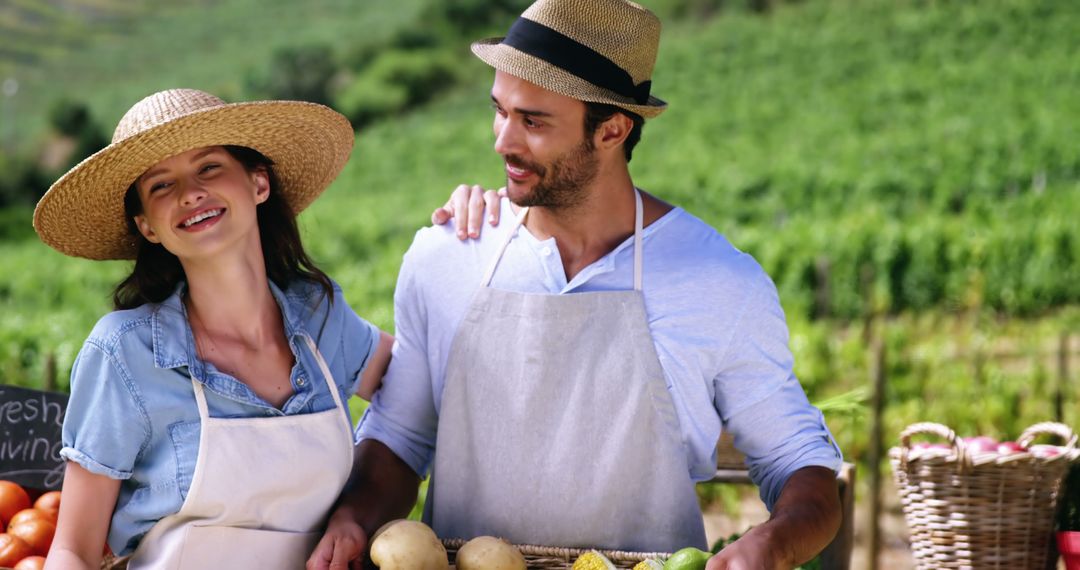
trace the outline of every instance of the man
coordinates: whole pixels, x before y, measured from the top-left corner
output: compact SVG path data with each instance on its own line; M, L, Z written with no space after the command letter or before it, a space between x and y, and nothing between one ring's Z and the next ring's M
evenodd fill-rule
M793 372L786 327L774 286L755 261L695 217L635 188L627 167L645 119L658 116L667 105L649 93L661 26L653 13L624 0L539 0L513 25L507 37L473 43L473 53L496 69L492 92L496 152L504 157L508 196L517 220L485 231L480 239L460 243L451 230L437 227L421 230L404 259L395 296L396 342L389 372L359 427L354 477L308 566L323 568L358 558L382 523L409 513L422 474L433 473L424 518L442 539L497 535L516 543L669 552L687 546L707 547L693 482L710 478L715 471L715 446L722 428L731 431L773 516L710 560L708 568L790 568L816 555L836 533L840 518L835 473L842 461L818 410L810 406Z

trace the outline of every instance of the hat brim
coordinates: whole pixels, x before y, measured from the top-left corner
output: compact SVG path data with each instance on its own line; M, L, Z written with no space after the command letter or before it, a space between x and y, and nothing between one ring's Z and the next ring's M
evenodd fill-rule
M350 156L355 137L352 127L344 116L322 105L296 101L262 101L228 104L192 113L141 132L101 150L80 163L55 182L36 205L33 221L34 228L45 243L64 254L98 260L135 258L138 239L129 233L124 208L124 195L133 182L148 169L162 160L193 149L210 146L233 145L255 149L273 161L283 196L294 214L298 214L314 201L339 174Z
M613 105L622 108L646 118L656 117L666 109L667 103L654 96L650 96L647 104L639 104L634 100L598 86L566 71L544 60L502 43L503 37L480 40L471 44L471 50L480 59L496 69L525 80L557 93L579 100Z

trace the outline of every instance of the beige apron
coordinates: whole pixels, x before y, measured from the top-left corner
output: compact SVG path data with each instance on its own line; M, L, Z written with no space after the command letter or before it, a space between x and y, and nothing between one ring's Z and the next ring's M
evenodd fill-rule
M515 543L669 552L687 546L706 547L703 523L679 430L679 424L647 324L642 292L641 195L636 193L634 290L556 295L519 293L492 289L488 285L507 244L518 232L528 210L521 213L517 226L497 254L453 341L440 411L434 468L425 516L441 538L467 538L482 535L501 536Z
M334 408L322 412L281 417L210 418L201 381L191 379L201 419L200 444L191 486L180 511L157 522L141 541L128 566L130 570L145 569L301 569L320 538L325 519L349 476L352 464L352 430L331 373L313 341L305 337L336 404Z

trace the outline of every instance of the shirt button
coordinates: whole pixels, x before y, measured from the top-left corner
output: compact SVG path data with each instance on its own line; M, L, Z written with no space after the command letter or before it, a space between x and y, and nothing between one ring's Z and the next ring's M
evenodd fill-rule
M297 385L300 386L304 386L306 382L304 377L299 377L297 381Z
M551 256L552 252L552 251L550 247L549 247L544 246L540 251L541 255L545 257Z

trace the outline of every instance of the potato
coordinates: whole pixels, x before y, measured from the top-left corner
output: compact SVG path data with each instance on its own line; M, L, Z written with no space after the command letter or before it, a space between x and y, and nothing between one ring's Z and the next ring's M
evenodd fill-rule
M462 546L457 553L456 560L456 570L526 570L527 566L524 557L517 548L505 541L491 536L481 536L472 539Z
M426 525L418 521L396 520L388 523L379 529L374 535L370 550L370 558L381 570L449 570L449 564L446 550L433 531Z

